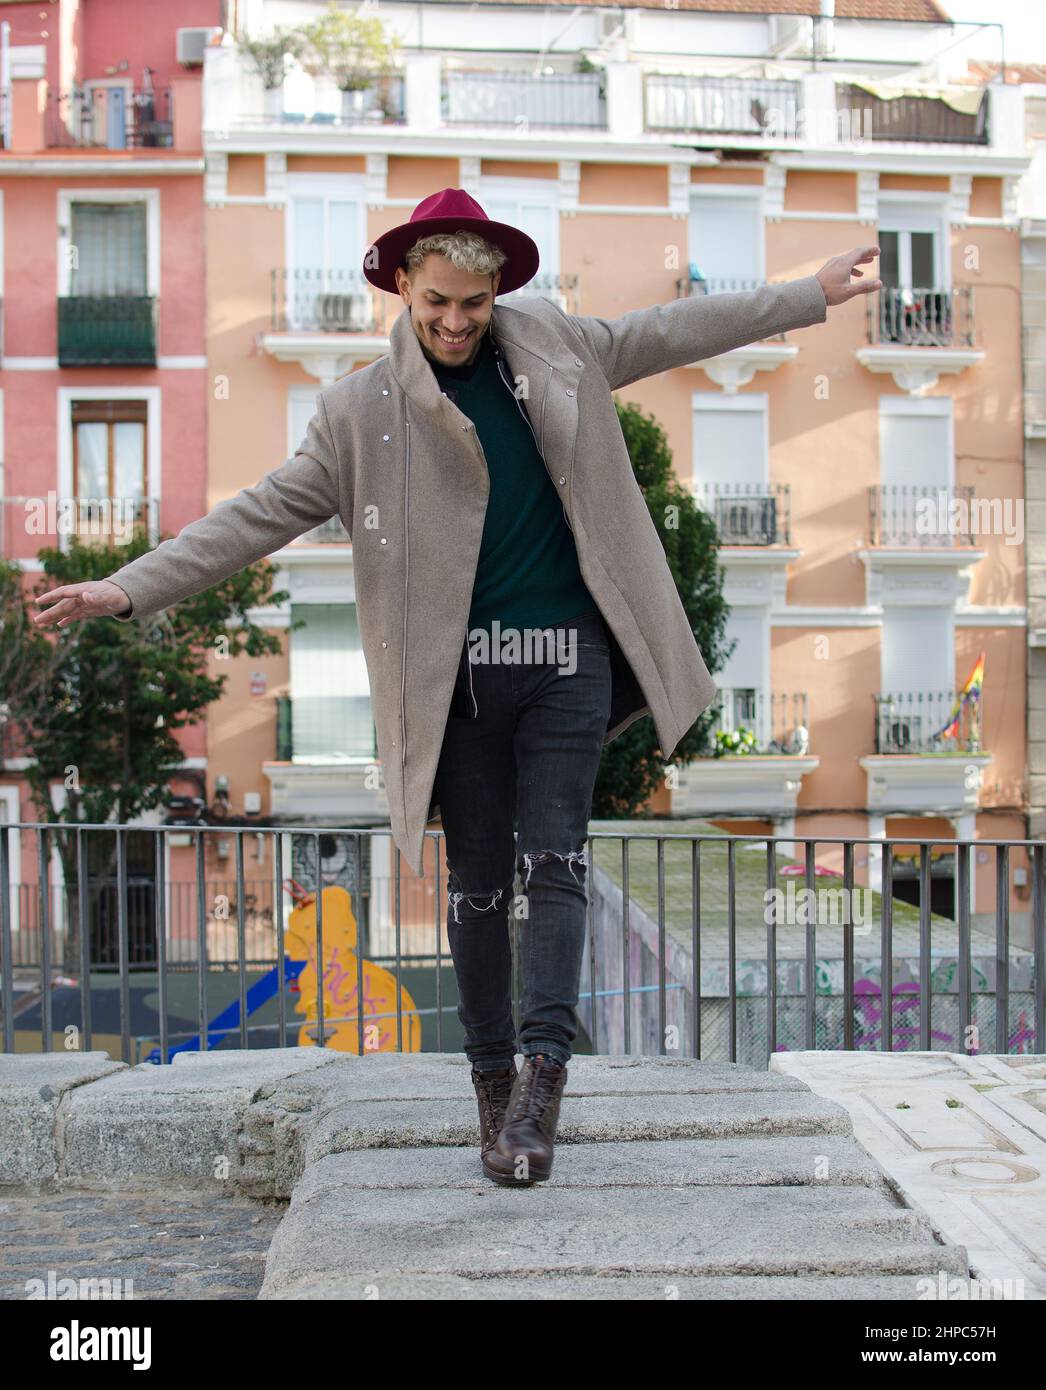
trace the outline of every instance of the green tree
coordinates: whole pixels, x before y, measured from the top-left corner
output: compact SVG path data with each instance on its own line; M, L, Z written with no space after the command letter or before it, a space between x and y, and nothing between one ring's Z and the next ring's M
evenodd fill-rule
M614 402L635 475L662 543L685 612L710 674L721 670L735 645L723 646L729 607L723 595L715 521L698 507L691 493L677 481L665 433L652 415L645 414L636 403ZM593 817L602 819L631 818L663 783L668 769L650 716L638 720L604 748L594 790ZM681 767L712 752L711 736L717 717L714 705L704 712L675 748L671 765Z
M315 21L302 27L301 34L304 45L301 56L304 68L315 75L324 74L333 78L341 91L363 90L370 87L378 76L388 71L402 43L398 36L386 30L384 22L377 16L363 16L343 10L331 0L326 9Z
M34 613L18 566L0 561L0 703L6 706L8 755L14 739L28 762L24 773L37 820L69 825L125 823L167 802L169 780L185 759L175 732L201 721L226 684L227 676L208 673L209 658L278 654L283 649L280 636L249 621L248 609L283 602L288 592L271 590L275 569L265 560L162 612L130 623L87 621L44 630L32 623ZM72 536L68 549L46 548L38 554L44 574L33 595L63 584L105 579L118 567L109 546L85 544ZM69 893L68 960L78 960L76 836L61 830L52 833ZM121 550L120 563L128 562L152 548L142 528ZM107 837L108 860L97 871L104 877L116 872L116 835ZM55 805L51 784L64 787L64 805Z

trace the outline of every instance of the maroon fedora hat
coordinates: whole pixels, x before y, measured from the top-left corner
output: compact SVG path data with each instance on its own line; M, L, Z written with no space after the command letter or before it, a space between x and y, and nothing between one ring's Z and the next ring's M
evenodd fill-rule
M395 268L405 265L406 253L419 238L436 233L466 230L475 232L500 248L507 258L501 269L498 294L508 293L529 281L539 268L539 252L536 243L520 229L489 219L481 206L463 189L446 188L420 201L413 211L409 221L385 232L366 250L363 267L366 278L377 287L391 293L398 293L395 281Z

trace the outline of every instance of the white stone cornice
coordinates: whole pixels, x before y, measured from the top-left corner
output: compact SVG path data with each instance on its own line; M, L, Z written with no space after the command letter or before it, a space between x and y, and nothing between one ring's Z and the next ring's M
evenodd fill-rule
M860 223L873 224L878 221L879 169L859 169L857 180L857 216Z
M227 197L228 156L224 152L211 150L207 152L204 180L204 198L207 203L214 203Z
M480 195L481 165L481 155L472 153L459 155L459 168L460 186L472 197L478 199Z
M765 217L768 222L779 221L784 209L784 199L786 179L786 171L783 165L771 160L766 166L763 185L764 191L764 207Z
M960 546L952 548L921 549L898 547L864 548L856 553L866 566L866 602L869 607L916 606L938 606L952 608L966 605L974 566L986 556L986 551Z
M993 756L988 753L957 753L951 754L878 754L861 757L857 760L867 775L867 808L881 813L908 813L925 812L943 815L954 815L978 808L984 768L992 764Z
M673 815L747 814L778 818L795 814L803 777L818 769L820 758L808 755L774 755L750 754L702 758L678 770L678 785L671 791Z
M756 342L717 356L686 365L701 368L711 380L729 395L736 394L739 387L749 384L755 376L757 371L772 371L795 358L799 350L797 345L777 342Z
M935 387L942 374L957 374L982 361L986 355L984 351L971 348L937 347L907 347L899 345L878 345L859 348L856 352L857 360L872 373L892 375L898 388L912 395L920 395Z
M673 213L680 215L689 215L691 182L690 177L690 167L688 163L674 161L669 164L669 205Z
M778 609L785 607L787 594L787 566L802 555L801 549L786 546L760 547L721 546L717 553L717 560L724 573L723 595L731 608L750 607Z
M287 195L287 157L285 151L269 151L265 153L264 161L265 173L265 193L267 200L274 202L285 202Z
M329 385L349 371L359 362L369 362L389 351L389 340L387 336L359 334L315 333L264 333L260 339L262 350L281 362L295 362L324 385Z
M375 151L365 154L365 200L368 208L380 208L384 206L387 196L387 176L388 156L386 152Z
M949 215L949 221L953 224L964 224L969 215L969 206L972 187L972 176L967 173L953 173L950 178Z
M560 159L558 163L558 187L559 205L561 213L571 215L577 211L579 203L580 185L580 159Z

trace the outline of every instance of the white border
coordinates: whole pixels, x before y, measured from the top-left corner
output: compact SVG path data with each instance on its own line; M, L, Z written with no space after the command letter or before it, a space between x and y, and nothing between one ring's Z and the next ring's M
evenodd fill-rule
M10 849L9 863L10 873L10 919L13 932L18 930L20 925L18 913L19 897L19 885L21 881L21 830L9 834L8 842ZM6 804L8 809L7 822L11 823L20 820L20 786L16 784L0 784L0 800Z
M146 446L147 450L148 500L154 504L148 508L149 537L153 545L157 545L159 530L159 510L162 493L161 461L162 457L161 407L162 393L159 387L102 386L98 387L62 387L56 390L57 418L57 492L60 497L72 495L73 473L73 435L71 417L72 400L108 401L113 400L144 401L147 407ZM60 545L64 550L68 539L60 535Z
M127 203L144 202L147 208L147 277L146 294L158 298L160 294L160 199L159 189L143 187L116 187L111 189L101 188L73 189L60 187L57 191L57 294L61 297L70 295L70 272L68 253L71 242L71 206L73 202Z
M764 282L766 275L766 229L767 223L765 189L765 184L718 185L703 182L689 185L688 243L694 227L694 201L704 197L724 198L729 197L747 198L755 204L754 212L758 229L762 233L756 238L757 258L754 279Z

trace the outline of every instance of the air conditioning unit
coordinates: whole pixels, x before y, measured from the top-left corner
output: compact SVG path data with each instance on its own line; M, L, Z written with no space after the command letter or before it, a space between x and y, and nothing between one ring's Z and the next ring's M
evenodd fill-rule
M179 64L185 67L198 67L203 65L205 49L212 38L222 32L221 27L190 27L176 29L176 57Z
M813 21L810 16L794 15L770 15L769 20L769 53L775 56L809 56L812 50L813 34Z
M625 15L622 9L605 9L597 12L597 43L599 47L618 37L624 36L625 30Z

